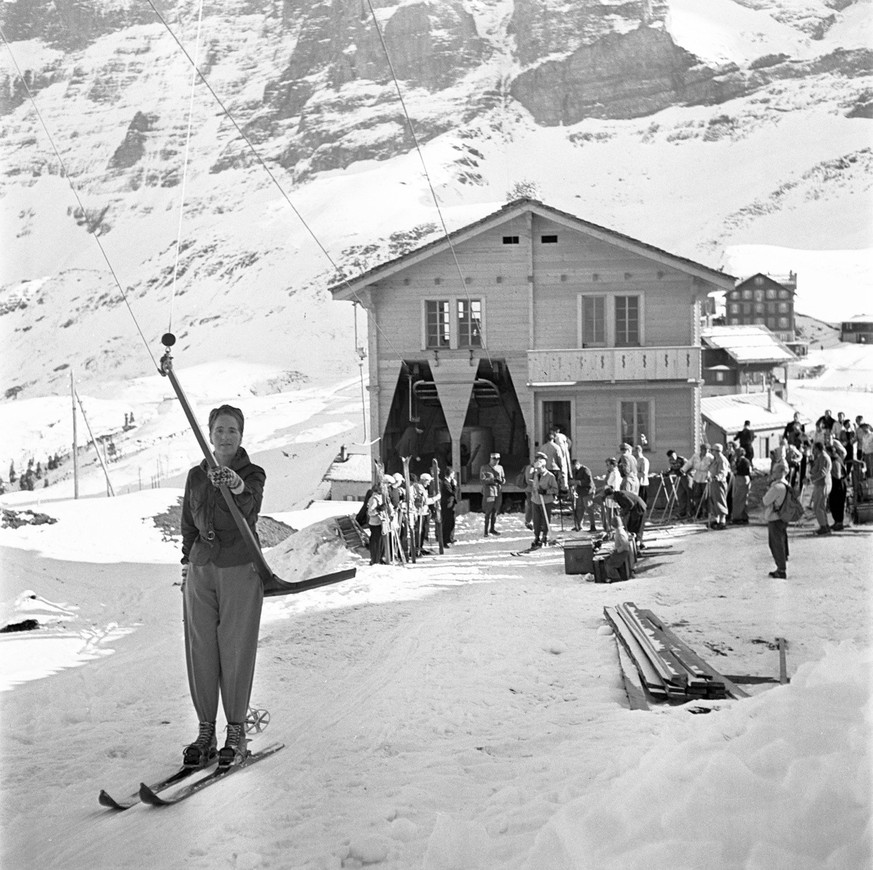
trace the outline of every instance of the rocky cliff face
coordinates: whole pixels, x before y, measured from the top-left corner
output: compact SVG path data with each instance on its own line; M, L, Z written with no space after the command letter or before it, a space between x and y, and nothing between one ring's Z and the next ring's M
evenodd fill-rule
M203 72L235 68L234 75L224 78L222 94L249 137L301 181L315 173L340 168L365 159L383 159L410 149L415 144L394 87L395 74L414 112L416 137L422 142L487 111L509 95L541 125L573 124L586 118L635 118L678 104L717 103L762 86L772 75L705 63L674 43L665 25L669 12L668 0L517 0L508 19L500 18L499 3L470 4L469 0L374 1L381 38L368 5L360 0L305 2L299 0L231 0L203 5L205 44L200 63ZM25 78L34 93L63 81L73 94L86 77L91 102L115 102L149 72L154 42L168 39L149 4L127 0L15 0L4 4L4 31L11 40L40 40L57 50L48 61L28 67ZM134 185L174 183L162 172L134 172L147 153L146 134L161 129L160 111L137 105L108 168L131 170ZM783 18L818 35L834 23L834 10L847 6L848 0L810 1L779 10ZM191 49L194 6L155 0L158 11ZM249 147L237 140L222 146L211 162L212 173L251 164ZM6 115L22 104L27 92L15 74L0 74L0 112ZM97 43L125 31L99 68L83 62ZM258 41L256 51L228 36L237 28ZM750 9L765 6L767 0L741 0Z

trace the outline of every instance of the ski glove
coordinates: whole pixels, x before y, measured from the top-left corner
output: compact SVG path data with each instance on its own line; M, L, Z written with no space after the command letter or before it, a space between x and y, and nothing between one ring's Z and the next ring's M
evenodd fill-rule
M219 487L223 485L227 486L233 494L237 495L241 494L244 489L244 482L234 470L226 466L222 466L217 468L211 469L207 472L210 481L215 487Z
M181 590L184 594L185 584L187 579L189 568L189 563L185 563L181 565Z

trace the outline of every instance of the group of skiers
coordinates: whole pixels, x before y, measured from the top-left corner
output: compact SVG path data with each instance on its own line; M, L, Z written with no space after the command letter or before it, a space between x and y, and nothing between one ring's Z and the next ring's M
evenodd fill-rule
M460 489L453 468L448 466L440 470L436 478L427 472L418 475L408 472L390 474L378 468L376 484L368 491L357 517L359 524L368 528L369 536L370 564L392 564L431 554L425 545L430 543L431 522L436 525L442 547L454 545L455 509L460 496Z
M587 517L588 532L596 532L598 514L604 534L613 534L618 526L625 527L642 545L649 477L649 461L641 444L633 448L627 442L620 445L618 458L610 456L605 462L606 468L604 474L597 476L577 458L570 458L571 443L559 428L555 427L550 432L544 447L536 452L533 461L524 468L516 481L525 494L525 523L534 533L533 550L550 543L549 536L555 505L562 513L566 504L573 516L573 531L581 531Z
M807 434L797 418L786 428L781 449L785 457L777 457L789 467L789 481L799 492L806 482L812 486L811 506L818 525L815 534L826 535L844 528L846 505L849 488L853 483L859 489L870 488L869 480L873 475L873 428L859 414L853 423L840 411L835 419L828 410L816 421L814 433ZM833 520L833 524L828 522L828 512Z

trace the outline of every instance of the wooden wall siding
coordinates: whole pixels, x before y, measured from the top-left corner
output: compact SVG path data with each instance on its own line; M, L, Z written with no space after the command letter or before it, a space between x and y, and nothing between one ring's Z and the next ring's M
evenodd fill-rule
M665 452L671 448L686 456L692 451L693 443L692 426L695 391L691 386L684 385L663 389L646 390L617 388L579 389L570 394L554 394L556 400L564 399L571 394L575 399L575 418L572 436L574 444L572 454L601 475L605 459L610 456L616 456L621 439L619 415L621 401L649 401L652 407L653 431L647 434L651 450L648 454L654 472L667 467ZM553 397L541 391L537 398L548 401Z
M520 237L519 245L502 245L502 235L521 235L514 227L511 232L499 230L457 246L455 250L461 275L450 252L443 252L374 286L373 298L380 328L380 355L390 354L389 343L403 356L419 355L423 349L423 302L429 299L483 299L486 347L489 352L501 354L509 349L529 347L528 326L528 237Z
M692 309L693 291L691 278L654 261L536 216L533 225L533 251L535 306L535 348L578 347L578 294L585 293L615 295L637 294L643 296L644 340L647 346L673 346L694 344ZM557 235L558 244L542 244L542 235Z
M643 335L646 346L667 347L694 344L693 290L691 278L656 262L535 216L532 234L525 221L514 221L455 247L461 276L450 251L442 252L373 286L373 305L382 333L378 335L379 356L409 357L423 350L423 302L428 299L483 298L486 346L490 354L503 355L511 350L530 348L529 326L530 276L533 268L534 318L534 348L574 348L579 346L578 297L580 293L638 294L643 297ZM503 245L503 236L519 236L519 245ZM542 235L557 235L558 244L542 244Z
M574 350L532 351L528 353L529 379L534 382L620 381L679 380L698 379L700 375L700 347L685 347L635 348L603 348Z

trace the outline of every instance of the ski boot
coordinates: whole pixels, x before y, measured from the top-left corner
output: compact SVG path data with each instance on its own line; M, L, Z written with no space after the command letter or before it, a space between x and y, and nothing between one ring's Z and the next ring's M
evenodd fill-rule
M217 743L215 731L215 724L211 722L201 722L197 739L183 750L183 767L191 769L196 769L205 767L216 759L217 751Z
M227 735L225 744L218 753L218 769L225 769L243 761L248 755L247 745L248 741L245 735L245 723L227 723Z

